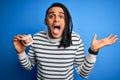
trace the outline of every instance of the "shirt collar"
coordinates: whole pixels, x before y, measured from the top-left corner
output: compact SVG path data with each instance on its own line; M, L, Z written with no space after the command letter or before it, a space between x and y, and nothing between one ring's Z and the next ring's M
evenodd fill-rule
M57 39L53 39L49 37L48 32L49 31L46 31L46 35L49 41L52 42L60 42L61 38L61 37Z

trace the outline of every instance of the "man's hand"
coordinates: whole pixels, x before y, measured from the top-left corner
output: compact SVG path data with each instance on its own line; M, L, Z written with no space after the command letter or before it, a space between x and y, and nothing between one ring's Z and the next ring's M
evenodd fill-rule
M114 37L111 33L108 37L106 37L100 40L95 39L97 38L97 35L95 34L92 41L91 46L90 48L94 51L96 52L97 51L101 48L105 46L111 45L111 44L115 43L118 38L117 39L117 35L114 35Z
M21 39L22 37L23 39L24 35L17 35L19 36L15 36L12 42L16 51L18 52L16 53L21 53L25 50L25 46L22 44Z

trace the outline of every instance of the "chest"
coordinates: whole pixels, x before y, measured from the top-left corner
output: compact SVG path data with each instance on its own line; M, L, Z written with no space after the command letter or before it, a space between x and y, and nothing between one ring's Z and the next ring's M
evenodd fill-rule
M57 44L50 45L46 44L47 45L43 44L45 45L42 44L38 44L40 45L36 45L35 49L34 49L36 57L37 62L41 65L47 65L51 66L52 65L58 65L63 67L72 65L74 61L74 59L76 55L75 56L76 52L76 48L73 46L70 47L65 49L63 48L59 48L58 49Z

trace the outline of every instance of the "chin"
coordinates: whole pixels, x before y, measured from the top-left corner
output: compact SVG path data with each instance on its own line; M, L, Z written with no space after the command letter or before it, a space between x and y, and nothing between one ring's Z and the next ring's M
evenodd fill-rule
M62 36L53 36L54 39L57 39L61 37Z
M53 35L51 36L55 39L61 38L61 35Z

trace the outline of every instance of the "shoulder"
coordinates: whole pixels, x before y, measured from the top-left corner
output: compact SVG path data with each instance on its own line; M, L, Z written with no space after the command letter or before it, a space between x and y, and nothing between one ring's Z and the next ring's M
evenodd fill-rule
M72 35L72 39L75 39L80 40L81 38L79 34L73 31L71 37Z
M46 35L46 31L44 30L45 31L40 31L34 34L33 36L42 35Z
M72 32L72 42L75 46L75 44L79 45L83 44L83 42L79 34L75 32Z
M33 35L33 39L40 38L42 38L40 37L46 38L46 32L48 31L42 31L38 32Z

